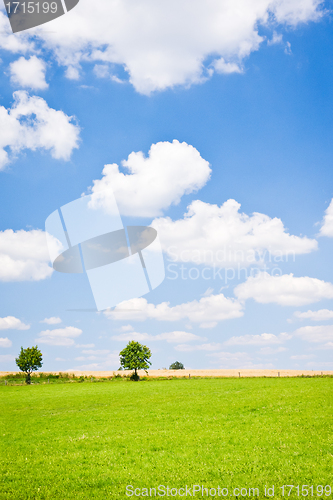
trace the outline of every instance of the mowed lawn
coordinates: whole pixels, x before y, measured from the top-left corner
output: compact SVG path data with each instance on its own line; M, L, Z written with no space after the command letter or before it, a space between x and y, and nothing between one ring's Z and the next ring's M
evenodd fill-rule
M333 485L333 378L257 379L188 379L134 382L119 380L97 383L86 382L82 383L0 387L0 454L1 462L0 499L22 500L29 499L126 499L126 485L142 489L162 485L177 488L187 485L202 485L209 488L226 487L230 498L235 487L258 487L263 498L264 487L275 485L275 498L283 498L279 485L314 485L314 498L317 498L316 485ZM202 498L201 493L197 493L195 498ZM297 498L296 491L290 498Z

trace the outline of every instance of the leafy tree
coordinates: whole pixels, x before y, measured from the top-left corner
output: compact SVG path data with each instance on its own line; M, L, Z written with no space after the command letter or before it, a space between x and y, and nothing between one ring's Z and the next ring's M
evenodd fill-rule
M169 368L171 370L185 369L184 365L181 362L177 361L173 363L172 363Z
M142 345L138 342L134 341L130 341L124 349L120 353L120 362L122 367L126 370L135 370L131 377L132 380L139 380L137 370L144 369L147 373L147 370L151 364L149 360L151 353L150 349L146 346Z
M37 345L30 348L24 349L21 346L21 350L19 356L15 359L16 363L20 370L26 374L26 383L29 384L31 383L31 373L41 368L42 364L42 354Z

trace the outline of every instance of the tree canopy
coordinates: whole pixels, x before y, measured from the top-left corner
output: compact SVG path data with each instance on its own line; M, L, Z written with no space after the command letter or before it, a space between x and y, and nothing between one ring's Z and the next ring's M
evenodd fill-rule
M181 362L177 361L173 363L169 366L170 371L171 370L185 369L184 365Z
M31 378L31 373L39 369L42 365L42 354L37 345L30 348L23 349L22 346L19 356L15 359L16 363L20 370L26 374L26 383L30 384Z
M138 380L137 370L142 369L147 370L151 364L149 360L151 356L151 351L147 346L143 345L138 342L134 341L130 341L124 349L120 353L120 362L122 367L126 370L134 370L133 377L136 380Z

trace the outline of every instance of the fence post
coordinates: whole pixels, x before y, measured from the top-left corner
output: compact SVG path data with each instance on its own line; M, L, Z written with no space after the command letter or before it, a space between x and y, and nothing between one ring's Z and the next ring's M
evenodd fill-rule
M5 380L5 384L7 387L7 380Z
M239 375L239 379L241 377L241 373L239 372L238 371Z
M91 377L91 382L93 382L93 377Z
M280 372L278 372L278 377L280 377Z
M49 380L48 378L48 382L49 384Z
M189 380L191 378L189 373Z

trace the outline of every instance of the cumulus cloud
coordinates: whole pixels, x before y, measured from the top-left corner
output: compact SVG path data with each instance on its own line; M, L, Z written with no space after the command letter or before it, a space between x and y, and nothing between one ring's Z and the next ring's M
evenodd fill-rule
M0 348L8 348L12 346L12 341L6 337L7 338L0 338Z
M232 337L223 343L226 345L258 345L277 344L281 343L291 338L291 336L285 333L283 333L278 336L272 334L266 333L261 334L253 335L236 336Z
M222 369L247 369L251 368L256 369L269 369L275 367L271 364L254 363L252 357L248 353L244 352L237 352L233 353L227 352L221 351L223 352L217 352L210 354L206 355L211 358L212 362L219 365L218 367Z
M102 179L93 181L93 187L89 189L94 194L91 204L92 208L103 206L106 210L110 207L108 193L111 189L116 198L121 213L125 215L147 217L152 217L159 215L173 204L178 204L183 195L195 192L205 185L210 177L211 170L208 162L201 157L199 153L193 146L175 140L171 142L161 142L152 145L146 158L142 152L132 152L126 160L122 161L122 166L130 173L126 174L120 172L117 163L104 166Z
M302 327L296 330L293 335L305 341L312 343L320 343L329 342L327 343L333 342L333 325L318 325L314 326L308 326Z
M290 356L290 359L293 360L304 360L311 359L315 357L315 355L308 355L305 354L301 355L296 355Z
M47 245L45 232L40 230L34 230L28 231L20 230L15 232L10 229L4 231L0 231L0 281L39 281L48 278L52 275L53 270L49 265L49 253ZM56 251L61 247L61 243L51 236L49 244L53 245Z
M50 108L44 99L36 96L31 96L25 91L20 90L13 93L14 102L11 108L7 109L0 105L0 170L4 168L10 161L11 158L5 148L8 148L14 156L25 149L29 149L33 151L40 150L45 150L50 151L52 157L56 159L69 160L72 153L73 149L78 148L79 136L79 127L73 121L73 117L69 117L62 111Z
M17 60L11 63L9 67L11 83L18 86L25 88L29 88L35 90L44 90L48 88L48 85L45 79L46 63L42 60L33 55L28 59L21 57Z
M175 350L181 352L205 351L215 351L221 348L221 344L217 343L206 343L208 344L192 345L182 344L175 346Z
M310 310L303 312L298 311L294 312L294 317L295 317L302 320L305 319L309 319L313 321L324 321L328 320L333 319L333 311L331 310L326 309L323 309L315 311Z
M45 323L51 325L58 324L62 322L61 318L57 317L49 317L51 318L46 318L43 320L39 322L41 323Z
M27 325L22 322L19 319L12 316L6 316L8 317L0 318L0 330L6 330L10 329L19 330L26 330L30 329L30 325Z
M169 343L186 342L190 342L194 340L203 340L203 338L197 335L190 333L182 331L174 331L156 335L152 335L145 333L131 332L133 333L125 333L118 335L113 336L112 339L118 341L131 341L133 340L141 342L142 341L165 341Z
M281 346L277 348L267 347L263 347L259 349L258 353L265 356L269 356L281 353L287 351L287 348Z
M320 7L323 2L319 0L161 0L142 0L135 2L131 0L99 0L91 10L91 0L80 0L80 4L67 15L52 21L52 32L47 24L29 32L42 41L54 54L58 62L67 67L67 77L78 79L81 61L121 67L128 73L130 81L138 92L149 95L152 91L159 91L179 85L189 86L206 80L213 75L214 71L228 73L241 71L244 59L258 49L265 38L258 33L259 26L264 24L266 31L280 24L295 27L301 23L317 20L322 14ZM17 41L8 35L2 38L6 49L19 51L26 48L22 37ZM8 30L2 13L2 25Z
M66 327L64 328L51 330L47 330L40 332L39 337L36 341L40 343L49 345L58 346L73 346L75 343L74 338L78 337L82 334L82 330L78 328L74 327Z
M222 294L217 295L213 295L189 302L170 307L169 302L164 302L157 305L151 304L144 298L136 298L121 303L112 311L107 311L104 313L108 318L118 320L139 320L154 319L162 321L177 321L186 319L192 322L204 324L212 321L217 322L229 319L237 318L243 316L243 312L241 304L233 298L227 298Z
M332 199L329 206L328 207L325 212L325 213L320 230L319 234L322 236L333 237L333 199Z
M255 213L250 216L239 211L241 205L231 198L220 206L207 203L197 200L192 202L183 218L175 221L168 217L155 219L152 225L158 232L164 250L174 262L190 262L222 267L227 266L235 266L241 263L247 266L263 260L270 254L274 256L277 262L281 261L285 256L309 253L317 249L317 241L306 237L300 237L287 233L281 220L277 218L271 218L263 214Z
M294 277L293 274L278 276L273 276L265 272L260 272L254 277L250 276L245 282L235 287L234 292L239 301L243 301L251 298L261 304L274 303L284 306L300 306L320 301L320 300L333 298L333 284L315 278L307 277Z

